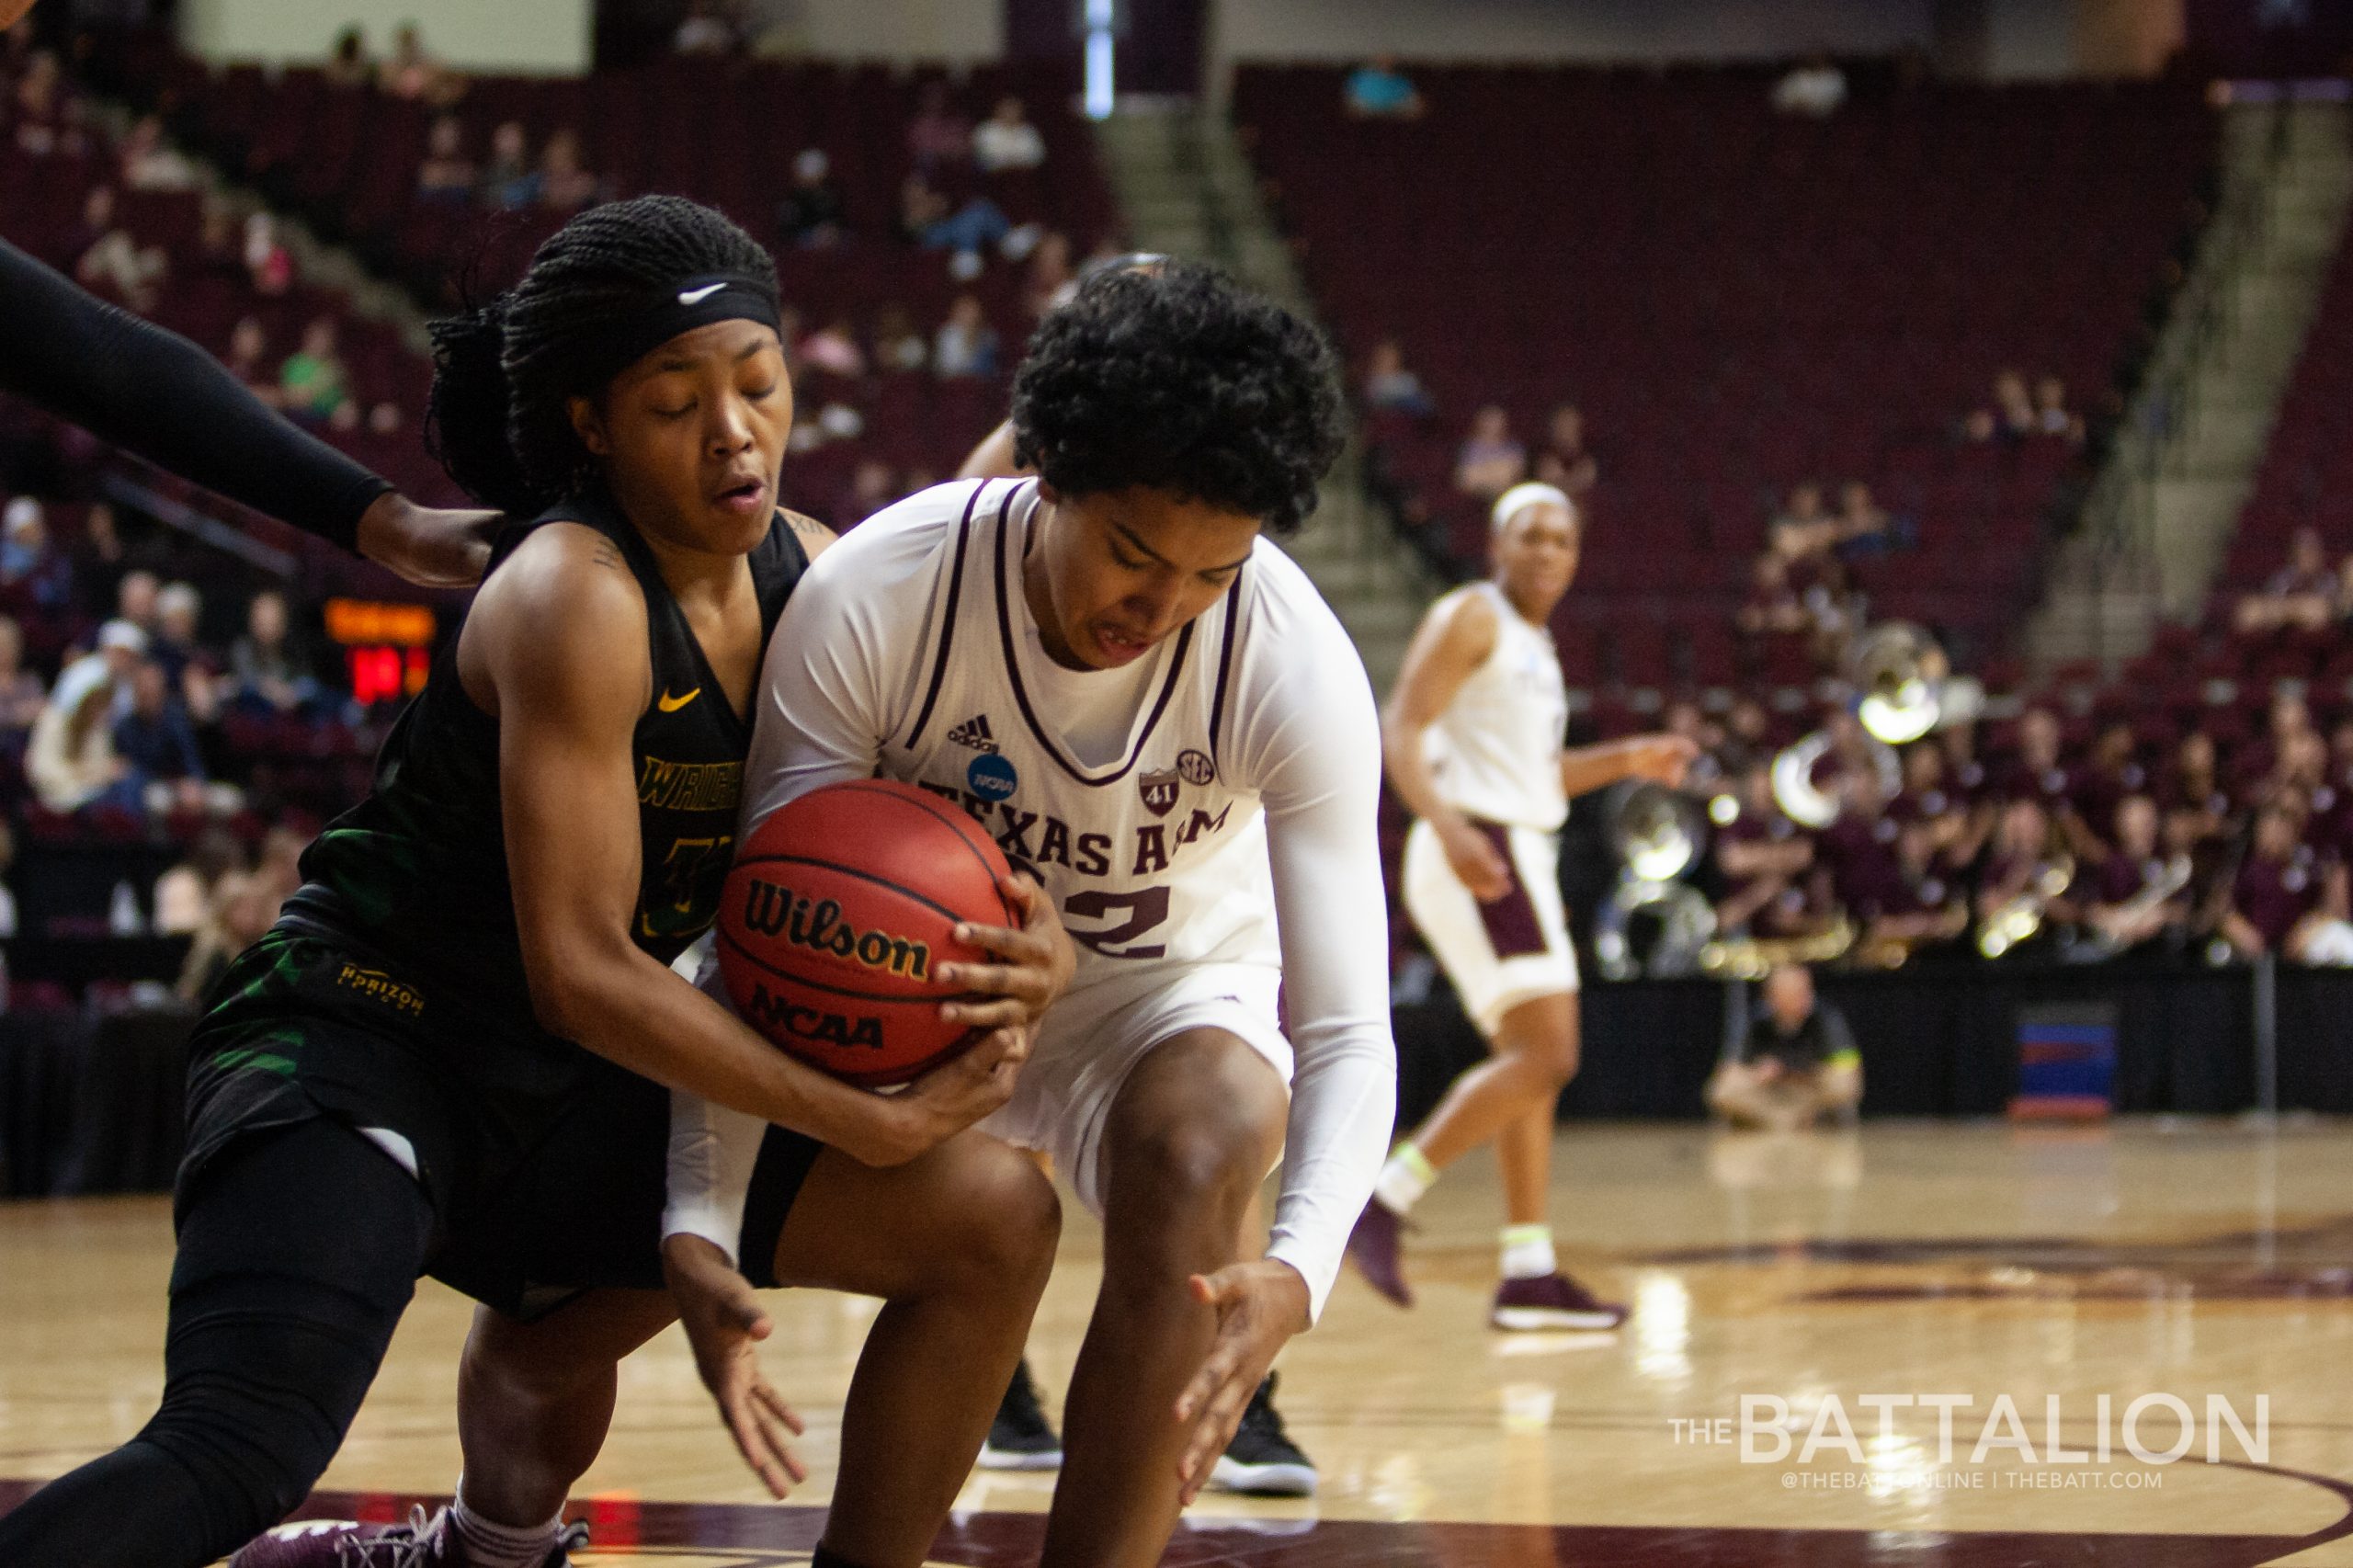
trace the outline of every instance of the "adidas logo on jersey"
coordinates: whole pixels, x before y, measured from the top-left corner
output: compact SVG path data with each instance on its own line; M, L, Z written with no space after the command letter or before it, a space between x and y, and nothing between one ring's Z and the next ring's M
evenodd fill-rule
M980 713L949 730L947 734L948 741L984 753L996 754L1000 748L992 734L987 716Z

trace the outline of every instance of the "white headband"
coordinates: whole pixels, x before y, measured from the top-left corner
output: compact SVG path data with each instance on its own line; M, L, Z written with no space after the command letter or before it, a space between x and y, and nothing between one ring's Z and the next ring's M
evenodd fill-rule
M1499 534L1518 513L1532 506L1546 504L1558 505L1569 512L1574 522L1575 516L1574 505L1564 492L1552 484L1530 482L1514 485L1498 496L1491 512L1491 531Z

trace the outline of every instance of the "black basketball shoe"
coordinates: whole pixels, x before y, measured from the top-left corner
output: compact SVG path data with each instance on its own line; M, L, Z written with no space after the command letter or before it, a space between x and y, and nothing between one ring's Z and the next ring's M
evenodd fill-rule
M1063 1443L1042 1410L1025 1359L1017 1368L977 1460L979 1468L996 1471L1043 1471L1057 1469L1063 1461Z
M1288 1436L1281 1417L1272 1403L1277 1376L1271 1371L1255 1392L1243 1415L1233 1438L1213 1469L1209 1485L1218 1490L1246 1494L1279 1496L1313 1495L1319 1481L1314 1464Z

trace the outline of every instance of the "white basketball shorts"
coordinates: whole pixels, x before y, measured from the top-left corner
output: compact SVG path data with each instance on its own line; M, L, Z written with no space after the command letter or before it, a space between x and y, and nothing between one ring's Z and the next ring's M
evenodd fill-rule
M1412 920L1449 979L1472 1022L1491 1040L1510 1010L1535 998L1576 992L1580 981L1559 888L1558 835L1524 827L1478 823L1514 870L1514 886L1502 898L1482 904L1457 876L1434 829L1418 819L1408 832L1404 859L1404 902Z

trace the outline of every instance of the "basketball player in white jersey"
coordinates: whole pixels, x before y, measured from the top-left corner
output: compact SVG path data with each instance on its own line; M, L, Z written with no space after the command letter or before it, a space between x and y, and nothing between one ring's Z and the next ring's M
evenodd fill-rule
M1663 733L1565 751L1566 689L1548 620L1576 573L1581 528L1570 498L1551 484L1521 483L1500 495L1491 512L1491 576L1438 599L1418 627L1382 718L1390 783L1415 816L1403 859L1405 907L1494 1054L1456 1079L1436 1111L1394 1150L1350 1241L1350 1255L1370 1283L1400 1306L1412 1304L1398 1259L1404 1217L1447 1165L1480 1143L1495 1142L1506 1200L1500 1283L1489 1321L1501 1329L1615 1329L1626 1315L1559 1271L1546 1217L1554 1108L1578 1062L1577 971L1560 894L1558 835L1573 796L1631 777L1678 785L1696 750L1687 739Z
M1201 268L1174 265L1097 276L1040 325L1015 384L1017 456L1038 478L944 484L888 509L847 534L801 585L771 645L746 782L745 832L786 801L829 782L879 775L915 782L970 811L1050 892L1082 950L1072 988L1043 1021L1012 1101L983 1127L1049 1154L1105 1224L1104 1282L1064 1405L1067 1455L1047 1528L1046 1568L1137 1568L1157 1561L1181 1506L1198 1494L1278 1349L1319 1313L1381 1160L1395 1105L1376 824L1380 731L1356 651L1301 570L1261 535L1296 528L1340 444L1340 415L1328 349L1304 324ZM667 1231L727 1249L760 1128L729 1112L681 1101ZM1239 1256L1240 1217L1279 1154L1284 1174L1266 1256Z

